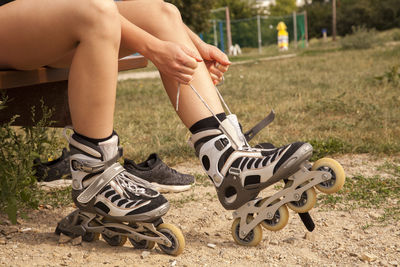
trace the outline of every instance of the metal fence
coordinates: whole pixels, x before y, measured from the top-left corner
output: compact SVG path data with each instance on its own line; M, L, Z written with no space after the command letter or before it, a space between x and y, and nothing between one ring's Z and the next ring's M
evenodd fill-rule
M237 44L241 47L260 47L277 43L277 24L282 21L286 24L289 35L289 41L294 43L300 47L305 47L307 40L307 21L306 12L301 13L293 13L292 15L284 16L258 16L250 18L231 21L231 29L232 43L233 45ZM210 31L205 33L201 33L200 35L205 42L218 46L221 50L225 51L229 48L227 47L226 20L212 20L212 27Z

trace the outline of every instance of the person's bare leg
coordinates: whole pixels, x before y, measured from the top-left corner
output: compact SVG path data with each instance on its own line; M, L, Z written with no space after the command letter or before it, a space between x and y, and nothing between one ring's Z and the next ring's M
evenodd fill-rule
M71 0L54 1L50 0L38 0L36 1L16 1L0 7L0 66L21 69L32 69L42 66L51 65L68 55L72 55L69 77L69 101L72 120L75 131L92 138L102 138L110 136L112 132L117 73L117 63L120 38L120 22L118 12L112 0L89 0L85 1Z
M134 24L160 39L166 41L170 41L184 45L196 52L197 55L199 53L187 33L179 12L173 5L159 1L138 0L134 1L117 2L118 9L123 16ZM181 84L178 115L188 128L201 119L212 116L210 112L198 98L189 86ZM194 75L191 83L205 100L216 114L224 112L215 89L209 73L204 63L199 63ZM161 74L163 84L172 103L175 107L178 84L172 77ZM124 49L124 41L122 38L121 43L121 48Z

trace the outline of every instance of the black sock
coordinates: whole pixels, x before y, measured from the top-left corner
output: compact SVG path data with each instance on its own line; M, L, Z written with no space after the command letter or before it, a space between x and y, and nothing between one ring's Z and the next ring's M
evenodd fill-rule
M74 130L74 134L86 141L87 141L95 145L97 145L101 142L103 142L109 139L114 135L116 135L116 133L114 130L111 135L105 138L97 139L91 138L86 136L79 133Z
M201 131L209 129L217 129L219 126L220 125L218 121L214 116L210 116L197 122L190 127L190 129L189 129L192 134L194 134ZM220 113L216 115L217 117L221 122L226 119L226 114L224 113Z

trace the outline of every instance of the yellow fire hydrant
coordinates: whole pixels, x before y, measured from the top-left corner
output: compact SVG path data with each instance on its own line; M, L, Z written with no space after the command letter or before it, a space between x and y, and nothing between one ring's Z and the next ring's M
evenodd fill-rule
M279 22L277 26L278 34L278 46L280 51L287 51L288 49L289 40L288 36L288 32L286 31L287 27L283 21Z

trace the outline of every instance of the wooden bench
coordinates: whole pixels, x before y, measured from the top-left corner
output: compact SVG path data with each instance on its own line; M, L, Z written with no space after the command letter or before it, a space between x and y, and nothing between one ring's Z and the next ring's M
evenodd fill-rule
M35 124L32 119L31 109L34 105L36 111L35 118L36 122L42 118L41 98L45 105L54 110L51 120L56 122L49 126L56 127L63 127L67 125L71 125L71 120L69 111L67 91L68 85L68 69L40 68L32 71L4 70L0 70L0 98L4 93L9 99L5 109L0 110L0 124L10 121L12 117L18 114L19 116L12 125L19 126L32 126ZM147 59L141 56L130 56L119 60L119 71L142 68L146 67L148 63Z

